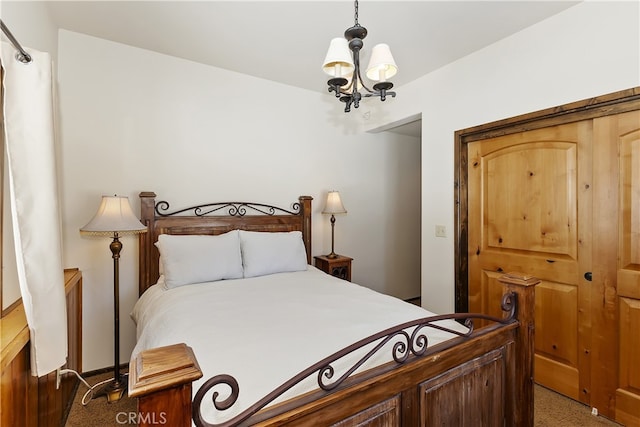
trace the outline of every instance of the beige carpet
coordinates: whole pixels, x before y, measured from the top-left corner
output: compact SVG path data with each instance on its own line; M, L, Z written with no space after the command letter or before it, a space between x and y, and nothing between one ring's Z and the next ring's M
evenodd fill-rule
M106 397L97 398L93 400L89 400L86 405L81 404L83 397L89 389L81 382L77 391L65 425L67 427L89 427L135 425L131 420L135 420L137 408L135 399L130 399L126 397L114 403L107 403ZM104 380L113 378L113 372L87 377L84 379L92 386Z
M581 403L565 397L544 387L536 385L534 393L534 422L535 426L546 427L575 427L610 426L620 427L619 424L600 416L595 416L591 415L591 408Z
M564 397L543 387L535 386L535 426L544 427L574 427L611 426L619 427L620 425L602 417L591 415L590 408L580 403ZM89 427L134 425L130 420L135 420L136 412L135 399L124 398L117 402L109 404L104 397L92 400L84 407L81 401L88 388L81 383L79 387L66 423L65 427ZM87 382L92 385L111 377L111 374L102 374L86 378Z

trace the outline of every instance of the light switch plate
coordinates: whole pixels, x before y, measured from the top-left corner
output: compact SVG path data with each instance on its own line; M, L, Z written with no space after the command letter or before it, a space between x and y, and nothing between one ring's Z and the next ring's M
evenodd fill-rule
M438 237L446 237L446 227L443 225L436 225L435 228L435 236Z

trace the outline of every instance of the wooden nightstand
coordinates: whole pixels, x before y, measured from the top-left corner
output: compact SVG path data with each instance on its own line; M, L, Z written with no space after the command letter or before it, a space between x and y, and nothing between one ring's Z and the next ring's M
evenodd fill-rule
M325 255L320 256L315 256L315 266L321 270L336 277L349 281L351 281L351 272L352 258L340 255L335 258L329 258Z

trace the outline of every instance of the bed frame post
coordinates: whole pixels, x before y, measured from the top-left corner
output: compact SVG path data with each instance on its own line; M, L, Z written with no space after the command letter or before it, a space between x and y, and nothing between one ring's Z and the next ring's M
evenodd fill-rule
M311 264L312 259L311 248L311 237L312 233L311 226L311 203L313 199L311 196L300 196L299 201L301 208L301 213L303 221L302 228L303 240L305 245L307 257L307 263Z
M139 243L140 247L139 254L139 295L141 295L151 283L151 273L150 269L152 265L150 258L154 249L155 235L155 229L154 225L155 217L155 200L156 194L153 192L141 192L139 195L141 206L141 216L140 221L147 226L147 233L143 233L139 234Z
M511 385L515 389L506 391L515 399L509 399L508 403L512 406L505 408L505 413L513 415L514 426L532 427L534 423L534 364L535 306L535 285L541 283L539 279L518 273L510 273L497 278L502 283L506 292L514 292L517 296L517 318L520 324L516 336L516 347L512 369L509 374L514 380Z
M191 348L183 343L147 350L132 358L130 366L128 391L129 397L137 399L138 426L165 425L175 427L191 427L192 382L202 377L202 372Z

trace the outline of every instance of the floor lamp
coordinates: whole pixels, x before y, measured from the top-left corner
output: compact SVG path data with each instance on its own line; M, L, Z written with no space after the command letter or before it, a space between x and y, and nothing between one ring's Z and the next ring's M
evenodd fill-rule
M104 385L94 396L106 396L109 403L115 402L121 399L127 388L127 383L120 374L119 347L120 342L119 337L119 261L122 244L119 239L120 235L145 233L148 229L141 223L132 211L127 197L117 196L103 196L97 212L90 222L79 230L83 234L102 236L108 236L113 239L110 245L113 260L114 308L114 376L112 380Z
M322 212L322 214L331 214L331 253L325 257L332 259L339 257L334 251L334 234L335 222L336 220L334 214L346 214L347 212L343 205L338 191L328 191L325 207Z

